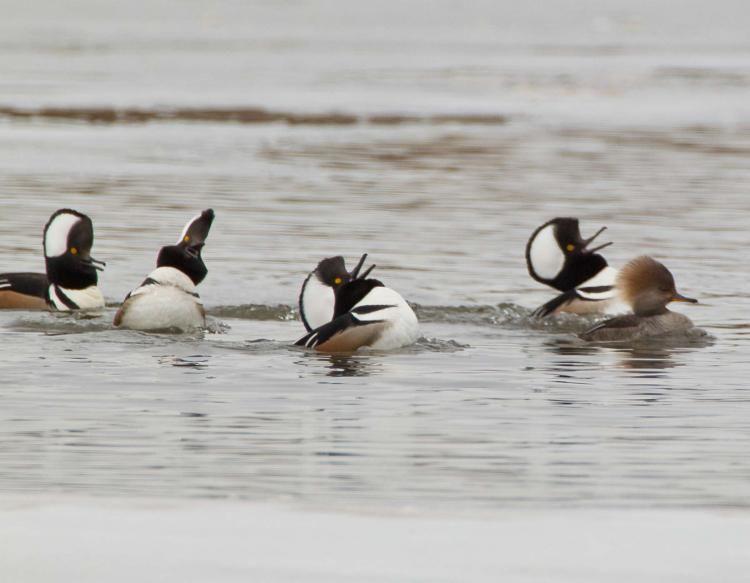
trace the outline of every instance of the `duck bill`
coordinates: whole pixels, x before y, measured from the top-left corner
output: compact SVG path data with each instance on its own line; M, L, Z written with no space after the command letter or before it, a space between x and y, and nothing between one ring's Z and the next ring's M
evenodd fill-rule
M676 291L671 300L673 302L693 303L694 304L698 303L697 299L687 297L677 292Z
M364 272L360 274L360 270L361 270L368 255L367 253L364 253L355 267L350 273L350 280L365 279L375 267L375 264L372 265Z
M612 242L608 242L591 249L587 247L608 228L603 226L592 236L589 238L584 240L582 247L583 251L587 253L595 253L613 244Z
M81 260L84 264L95 269L99 271L104 271L104 268L107 264L90 256Z
M357 264L354 269L350 272L350 276L352 280L357 279L360 271L366 259L368 254L364 253L359 260Z
M188 255L193 258L199 258L201 251L205 244L201 242L193 245L187 246L185 250Z

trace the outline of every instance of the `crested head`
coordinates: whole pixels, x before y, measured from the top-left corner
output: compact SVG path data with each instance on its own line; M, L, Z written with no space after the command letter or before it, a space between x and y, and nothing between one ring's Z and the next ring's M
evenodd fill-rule
M53 213L45 226L43 237L45 257L58 257L70 250L72 237L77 244L77 250L83 250L90 251L93 244L93 226L90 217L71 209L60 209Z
M157 267L171 267L179 270L189 277L196 286L207 276L207 269L202 259L201 252L204 246L215 216L213 209L207 209L187 222L181 233L180 237L175 245L161 247L157 259Z
M60 209L51 216L44 229L43 237L44 251L48 277L51 283L70 289L83 289L97 283L97 270L101 270L103 263L91 258L91 251L94 240L93 223L87 215L71 209Z
M663 264L648 256L641 256L632 260L621 269L618 275L616 285L619 290L624 301L631 305L635 314L641 316L646 316L665 313L667 304L673 301L696 303L694 299L685 297L677 292L674 278L672 274Z
M606 259L596 252L611 244L607 243L592 249L588 248L592 241L604 231L605 226L587 239L582 238L577 217L557 217L538 227L531 236L526 247L526 258L528 271L533 279L562 291L573 289L593 277L607 266Z
M360 272L367 257L366 253L361 256L355 268L351 272L347 271L344 258L340 256L334 256L321 260L316 267L303 282L298 301L299 305L300 316L308 332L332 320L335 312L336 297L340 289L348 283L366 278L376 266L372 265L363 272Z
M184 227L178 240L175 245L191 246L204 245L208 235L215 216L213 209L208 208L188 221Z
M346 269L344 257L340 256L336 256L322 259L316 267L314 271L315 276L320 283L335 289L339 287L350 280L350 274Z

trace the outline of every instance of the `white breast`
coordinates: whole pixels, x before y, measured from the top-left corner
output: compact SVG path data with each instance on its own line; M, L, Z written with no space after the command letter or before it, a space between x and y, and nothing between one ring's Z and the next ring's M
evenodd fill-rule
M332 288L321 283L314 273L311 273L305 281L300 297L300 311L309 325L311 330L315 329L331 321L333 317L335 304L335 294Z
M611 267L607 266L596 274L596 275L583 283L577 287L582 288L608 286L614 286L617 278L618 270Z
M384 320L387 325L375 342L369 348L380 350L389 350L413 344L419 337L419 324L415 313L406 301L395 291L386 287L376 287L351 310L356 313L356 307L380 305L393 307L365 314L357 314L356 318L362 322Z
M541 278L547 280L553 280L558 274L564 265L565 259L564 255L559 246L555 237L554 225L549 225L538 233L531 243L529 251L529 259L534 272Z
M104 308L105 302L102 294L98 287L94 285L84 289L74 289L60 288L60 293L57 292L54 285L49 286L49 293L51 304L56 310L63 311L71 311L64 301L59 295L63 294L71 301L77 305L80 310L96 310Z
M618 290L615 286L618 270L608 266L580 286L575 290L585 301L573 300L563 311L581 314L595 313L612 314L622 313L628 310L628 306L622 299ZM599 292L585 291L591 288L612 286L610 290Z
M126 328L146 331L171 329L188 330L205 327L205 314L202 303L196 292L191 279L177 269L162 266L148 276L158 283L144 285L133 291L123 304L118 314L119 325Z

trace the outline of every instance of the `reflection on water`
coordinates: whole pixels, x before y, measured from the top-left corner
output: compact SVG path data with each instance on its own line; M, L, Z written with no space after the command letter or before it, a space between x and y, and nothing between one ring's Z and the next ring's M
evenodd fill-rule
M174 367L195 369L199 371L207 368L210 360L210 356L198 355L192 355L180 357L173 355L164 355L155 357L159 363L163 365L169 365Z
M370 356L338 355L330 355L306 353L304 358L314 358L316 361L316 368L322 366L325 371L326 376L335 377L364 377L373 375L382 372L383 364Z

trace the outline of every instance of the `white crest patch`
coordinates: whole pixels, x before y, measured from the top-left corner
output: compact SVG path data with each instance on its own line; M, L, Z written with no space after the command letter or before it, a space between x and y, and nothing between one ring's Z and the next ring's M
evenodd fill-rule
M67 213L63 213L56 216L47 229L45 233L44 244L45 257L57 257L63 255L67 250L69 233L73 226L82 219L78 216Z
M306 320L313 330L331 321L334 315L335 301L335 293L332 288L321 283L317 276L314 273L309 276L304 285L300 303L300 309L303 313Z
M548 280L553 280L558 274L564 265L565 259L564 255L558 244L555 234L555 227L551 224L540 231L533 240L530 247L529 256L531 264L533 269L540 278Z
M190 227L196 220L200 219L202 215L198 214L187 222L181 233L181 234L176 244L178 244L182 243Z

